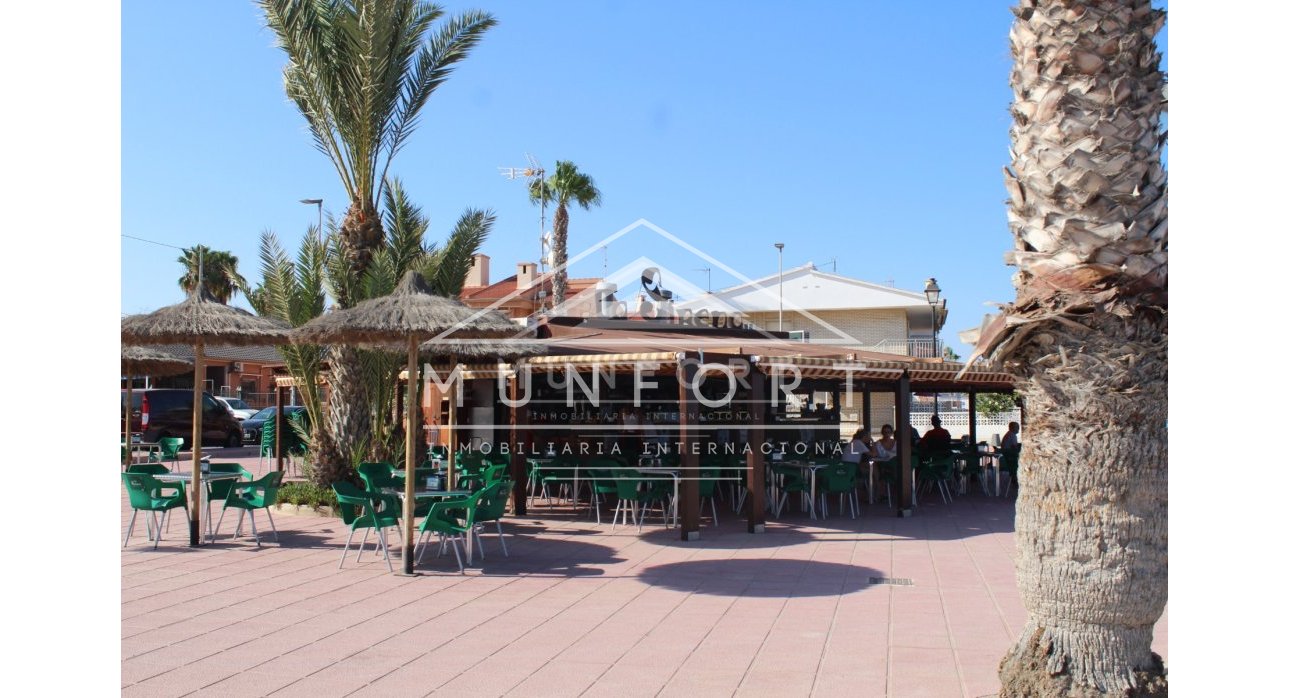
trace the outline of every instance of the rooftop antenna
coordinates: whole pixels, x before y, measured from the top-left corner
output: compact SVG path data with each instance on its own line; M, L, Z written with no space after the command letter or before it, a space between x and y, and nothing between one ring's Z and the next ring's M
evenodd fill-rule
M830 264L832 273L836 273L837 258L835 257L824 263Z
M704 271L707 275L707 292L711 294L711 269L709 266L704 268L698 268L694 270L699 271Z
M545 188L545 170L541 164L533 155L526 153L527 167L498 167L500 174L509 180L513 180L523 177L528 183L535 179L542 183L541 187ZM546 241L545 237L546 229L545 221L546 201L544 196L540 201L539 257L540 273L539 279L546 275Z
M607 256L607 244L601 246L602 256L602 279L607 276L608 257Z
M895 288L895 282L894 278L888 277L886 280L887 285L892 288Z

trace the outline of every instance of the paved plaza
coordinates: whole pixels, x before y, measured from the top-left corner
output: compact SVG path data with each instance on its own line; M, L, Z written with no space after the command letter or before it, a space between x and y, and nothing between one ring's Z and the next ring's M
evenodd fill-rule
M506 520L510 557L503 557L494 534L484 535L484 558L460 575L450 552L442 558L427 554L415 578L390 575L380 555L369 552L337 569L347 530L339 519L275 515L280 541L231 540L230 514L214 544L190 550L183 522L176 520L155 552L137 524L134 538L121 555L122 685L125 696L235 695L240 696L729 696L987 696L998 692L997 663L1025 622L1013 569L1012 501L972 494L945 505L934 495L909 519L896 519L886 504L865 505L855 521L845 514L814 522L794 511L769 521L765 535L748 535L727 502L718 502L719 527L705 515L701 541L686 543L651 518L639 534L634 526L598 525L566 508L535 500L529 517ZM1155 648L1167 660L1167 614L1156 627ZM266 468L254 457L230 458L234 450L215 460L241 462L258 475ZM122 493L122 532L131 512Z

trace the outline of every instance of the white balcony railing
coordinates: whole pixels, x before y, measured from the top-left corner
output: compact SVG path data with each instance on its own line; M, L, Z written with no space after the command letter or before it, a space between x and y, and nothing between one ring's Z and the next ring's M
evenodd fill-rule
M874 345L861 347L863 349L878 352L905 355L917 358L940 358L943 345L939 340L923 338L911 338L909 339L886 339Z

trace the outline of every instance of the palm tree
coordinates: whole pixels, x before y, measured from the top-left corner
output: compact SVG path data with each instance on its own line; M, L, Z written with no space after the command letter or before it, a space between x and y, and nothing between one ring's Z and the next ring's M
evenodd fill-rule
M568 205L572 202L586 210L601 204L601 195L590 176L579 171L574 163L567 161L557 161L555 171L551 177L535 179L531 182L529 192L531 202L545 204L555 202L556 208L553 219L552 264L555 273L553 281L553 303L556 308L564 302L567 287L568 233Z
M362 274L385 237L376 207L391 163L417 126L418 115L430 97L496 22L489 13L470 11L454 16L432 31L433 24L445 14L440 6L416 0L345 0L337 2L301 2L297 0L259 0L269 26L289 59L284 71L285 90L305 118L317 148L324 153L336 168L351 203L339 230L345 254L357 274ZM362 299L336 298L343 308Z
M419 113L434 92L497 21L488 12L468 11L434 26L444 13L440 6L418 0L258 0L268 24L289 59L284 69L284 90L304 116L316 147L334 164L350 202L337 236L328 244L331 272L331 279L330 290L339 307L350 307L365 298L363 277L386 236L377 208L392 160L416 128ZM319 459L353 463L369 431L370 421L363 408L370 400L364 389L361 351L338 345L330 350L331 384L328 413L335 450L320 451Z
M366 298L387 295L406 271L416 268L440 295L454 297L460 292L474 255L480 250L496 219L492 212L468 209L462 214L442 247L424 240L430 224L427 216L411 202L401 183L393 178L384 190L384 226L386 238L372 256L371 263L353 290ZM391 408L403 357L384 352L357 350L351 380L358 382L361 389L350 393L363 395L364 402L353 405L348 424L365 422L367 430L356 439L347 459L334 454L340 453L332 419L310 419L311 450L320 456L314 458L311 476L315 483L325 488L352 475L351 466L370 457L389 460L401 443L394 438ZM315 227L310 228L294 261L289 258L272 232L262 233L260 258L263 280L251 294L252 304L260 315L276 317L296 327L323 313L326 289L351 281L352 273L343 259L334 253L339 232L332 230L330 246ZM299 379L304 403L311 415L330 414L331 402L325 410L317 382L325 356L320 346L290 345L281 348L291 374ZM334 367L328 379L334 390L336 378Z
M1026 628L1001 664L1002 696L1158 695L1168 691L1160 658L1151 652L1152 631L1167 601L1167 184L1161 159L1165 80L1154 38L1165 17L1146 0L1098 2L1070 0L1020 0L1010 38L1013 52L1012 167L1005 171L1009 222L1016 243L1008 258L1016 267L1017 298L983 334L975 353L990 353L1016 375L1028 418L1016 509L1017 578L1028 616Z
M200 276L205 287L220 303L227 303L239 291L249 295L249 289L245 279L238 271L238 259L227 251L212 250L204 245L197 245L191 248L185 248L177 261L184 266L185 271L178 281L180 288L187 292L193 291L197 286L199 275L199 259L201 269Z

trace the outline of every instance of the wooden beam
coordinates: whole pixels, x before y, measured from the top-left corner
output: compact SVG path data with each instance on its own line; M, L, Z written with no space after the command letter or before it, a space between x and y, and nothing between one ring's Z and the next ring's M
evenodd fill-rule
M872 407L871 390L867 383L863 385L862 400L862 412L861 425L865 428L869 430L871 436L877 438L878 430L870 423Z
M697 366L692 362L685 362L682 354L677 367L678 391L680 466L680 527L682 540L698 540L700 513L698 454L694 450L695 436L690 427L698 425L698 405L694 392L694 383Z
M511 503L511 513L516 516L523 516L527 514L527 459L523 449L527 447L528 435L525 427L527 423L527 406L519 403L520 398L519 394L518 375L513 375L507 378L508 398L513 406L510 408L509 439L511 479L513 483Z
M205 366L203 351L204 347L203 342L199 340L194 344L194 384L191 451L192 455L189 501L190 547L198 547L201 542L201 491L204 486L201 476L202 419L204 406L203 393Z
M899 505L896 512L899 517L907 517L912 515L913 502L912 437L910 430L910 410L911 396L909 375L906 371L899 381L896 396L898 443L900 470Z
M747 521L749 533L763 533L765 529L765 468L764 455L760 447L765 443L766 403L766 375L760 371L754 369L747 378L750 384L749 405L751 424L749 430L749 448L746 459L748 492L744 502L748 509Z

